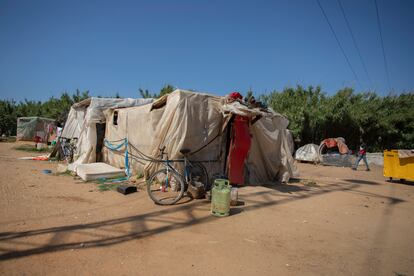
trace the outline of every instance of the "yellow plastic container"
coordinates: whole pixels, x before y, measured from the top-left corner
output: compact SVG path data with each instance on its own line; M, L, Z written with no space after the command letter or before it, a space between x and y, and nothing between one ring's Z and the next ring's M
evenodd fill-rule
M414 181L414 157L399 158L398 150L384 150L384 162L383 173L385 177L389 177L391 181L393 178L405 180L409 180Z

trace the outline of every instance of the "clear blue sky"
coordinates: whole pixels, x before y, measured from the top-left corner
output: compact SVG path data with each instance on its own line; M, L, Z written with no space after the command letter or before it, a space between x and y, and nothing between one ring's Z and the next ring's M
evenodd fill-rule
M347 85L361 91L340 50L315 0L271 1L153 1L38 1L0 0L0 98L28 99L43 100L53 95L59 96L62 91L89 90L92 95L111 96L117 92L124 97L137 97L139 87L157 91L166 83L179 87L214 93L220 95L236 90L244 92L251 87L256 94L298 84L305 85L321 85L324 91L330 94ZM378 0L384 43L392 88L398 93L414 90L414 2L407 0ZM341 0L374 85L374 89L383 96L388 91L374 4L374 0ZM336 0L320 0L365 90L370 86Z

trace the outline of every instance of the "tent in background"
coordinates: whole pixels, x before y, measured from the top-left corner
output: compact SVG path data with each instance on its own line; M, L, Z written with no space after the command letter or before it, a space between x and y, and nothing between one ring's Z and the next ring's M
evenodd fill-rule
M299 161L304 161L317 163L320 162L319 153L318 151L319 147L318 145L314 144L307 144L303 146L297 149L297 150L295 153L295 159Z
M56 138L57 130L56 124L54 119L39 117L19 117L17 120L17 128L16 141L34 141L37 136L40 142L47 143L52 141Z

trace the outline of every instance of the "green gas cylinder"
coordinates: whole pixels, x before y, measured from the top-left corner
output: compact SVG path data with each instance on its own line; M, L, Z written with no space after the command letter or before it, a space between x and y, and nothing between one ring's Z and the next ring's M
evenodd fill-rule
M212 189L211 210L211 214L217 216L224 217L222 216L227 216L229 215L230 205L230 199L231 187L228 180L224 179L216 179L214 183L214 187Z

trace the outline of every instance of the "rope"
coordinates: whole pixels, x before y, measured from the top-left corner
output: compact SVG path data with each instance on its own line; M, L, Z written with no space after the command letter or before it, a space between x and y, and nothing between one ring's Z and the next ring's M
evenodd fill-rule
M122 141L124 142L118 145L111 144L113 143L113 141L111 142L105 139L104 138L104 142L105 142L107 147L110 149L115 151L118 150L125 145L127 145L127 139L125 138L123 139L118 141L114 141L117 142Z
M125 172L128 177L130 177L129 159L128 156L129 155L128 150L128 139L126 138L115 141L109 141L106 139L104 139L104 146L113 151L121 152L120 151L119 149L124 146L125 146ZM124 141L120 144L118 145L112 144L115 142L121 142L119 141Z
M216 139L220 136L220 129L218 133L212 140L211 140L206 144L195 151L194 151L189 154L190 156L195 154L197 153L208 146L210 144Z
M152 157L147 155L141 151L135 146L133 144L129 143L127 138L123 138L115 141L110 141L104 138L104 146L109 149L120 154L122 154L120 150L125 145L125 158L126 174L130 177L129 162L129 156L133 160L140 161L140 160L157 163L165 162L165 160ZM215 137L206 144L188 155L192 155L200 151L205 148L220 136L220 131ZM133 153L128 151L128 145L137 152L137 155L133 154ZM207 161L197 161L200 162L216 162L219 160L209 160ZM183 162L183 160L168 160L171 162ZM124 141L120 144L116 145L114 143L121 142L119 141Z

